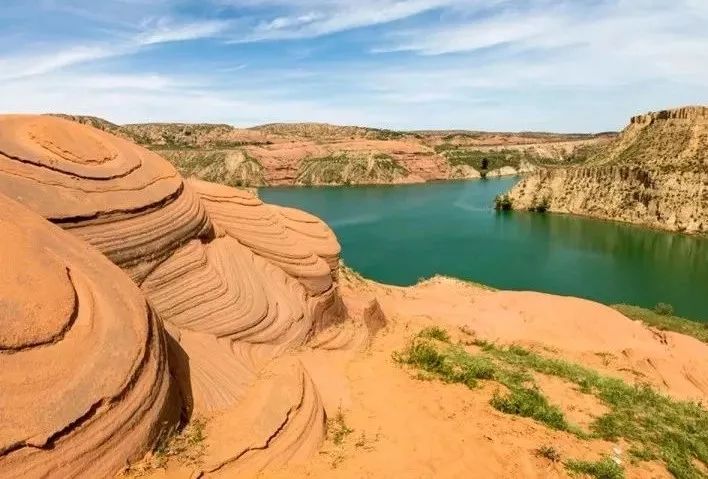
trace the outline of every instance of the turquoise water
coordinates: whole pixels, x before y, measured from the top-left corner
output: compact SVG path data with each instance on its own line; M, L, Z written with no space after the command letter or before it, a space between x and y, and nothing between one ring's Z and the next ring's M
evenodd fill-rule
M494 196L511 188L516 178L494 180L435 183L416 185L357 187L293 187L260 189L259 193L264 201L301 208L320 216L335 230L343 249L343 257L346 263L367 277L390 284L409 285L437 273L475 281L504 289L535 290L589 298L609 304L622 302L651 308L660 301L672 304L679 315L698 320L708 320L708 240L645 229L639 227L572 216L521 212L497 213L491 208Z

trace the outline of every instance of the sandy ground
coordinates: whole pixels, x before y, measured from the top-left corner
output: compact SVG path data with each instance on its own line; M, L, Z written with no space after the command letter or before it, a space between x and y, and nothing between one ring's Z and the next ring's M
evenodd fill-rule
M642 380L677 398L708 399L708 372L704 366L708 355L708 345L671 332L659 334L605 306L585 300L527 292L497 292L452 279L434 278L411 288L398 288L352 279L343 281L342 292L351 316L359 315L371 299L376 297L386 317L386 326L366 345L353 340L326 343L332 348L305 348L292 354L299 358L316 385L330 421L340 415L350 432L336 445L331 435L314 456L279 469L270 469L256 477L267 478L457 478L461 477L506 478L513 477L536 478L569 477L561 462L553 462L537 454L538 447L554 447L562 460L573 459L596 460L605 455L619 454L623 458L628 479L672 477L659 462L631 464L626 452L628 445L597 440L581 440L571 434L547 428L533 420L500 413L488 403L493 394L504 387L494 382L485 382L473 391L461 385L416 379L415 373L392 360L392 352L402 350L413 335L428 325L444 326L455 340L475 337L505 344L521 344L548 355L569 359L629 381ZM536 374L537 383L550 400L563 410L569 420L583 428L608 409L600 401L558 378ZM193 477L194 469L160 471L154 477ZM220 443L220 437L206 437L207 444ZM340 325L340 337L352 333ZM224 477L241 477L233 471Z

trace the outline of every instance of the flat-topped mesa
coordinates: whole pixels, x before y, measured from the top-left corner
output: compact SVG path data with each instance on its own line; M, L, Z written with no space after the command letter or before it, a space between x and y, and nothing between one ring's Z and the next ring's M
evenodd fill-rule
M509 196L515 209L536 209L540 207L556 212L563 212L629 222L669 230L703 234L708 233L708 107L696 106L656 112L635 116L621 134L581 165L558 168L545 168L526 176L510 191Z
M130 142L91 127L60 118L48 116L10 115L0 117L0 192L21 202L51 221L62 225L95 246L121 267L126 268L135 281L141 281L153 266L190 238L206 234L210 228L205 212L195 197L184 187L182 179L172 166L155 154Z
M161 325L136 286L123 272L97 251L19 204L0 194L0 292L0 392L0 476L5 478L52 477L108 477L129 462L139 459L156 442L162 430L176 425L179 402L171 392Z

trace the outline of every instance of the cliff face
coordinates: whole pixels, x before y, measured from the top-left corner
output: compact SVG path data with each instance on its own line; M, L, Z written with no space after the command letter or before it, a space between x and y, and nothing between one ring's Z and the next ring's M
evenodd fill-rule
M635 116L619 136L581 165L561 168L543 168L522 179L509 193L514 209L527 209L546 202L549 211L577 214L622 221L675 231L708 234L708 107L686 107Z

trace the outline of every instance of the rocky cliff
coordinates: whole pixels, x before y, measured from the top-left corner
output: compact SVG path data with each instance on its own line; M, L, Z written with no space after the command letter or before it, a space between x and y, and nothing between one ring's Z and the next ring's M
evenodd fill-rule
M528 209L542 203L551 211L584 215L645 225L669 230L703 234L708 233L708 107L687 107L635 116L616 139L590 156L584 163L575 166L542 168L522 179L509 194L515 209Z

